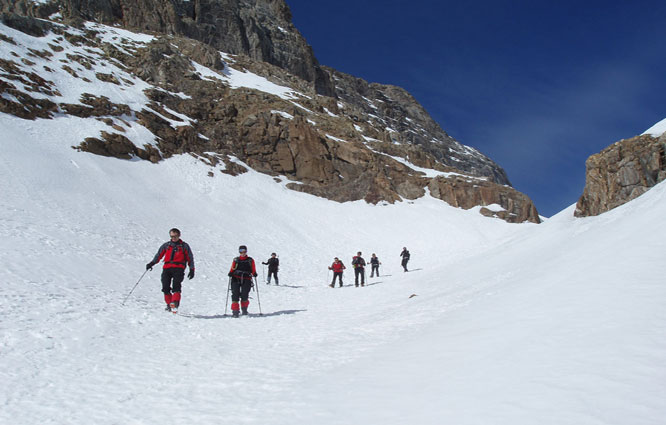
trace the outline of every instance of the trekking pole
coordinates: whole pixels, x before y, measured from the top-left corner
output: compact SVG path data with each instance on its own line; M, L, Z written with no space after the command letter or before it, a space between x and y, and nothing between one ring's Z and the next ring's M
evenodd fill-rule
M263 315L261 308L261 306L259 292L257 281L256 277L254 277L255 284L255 288L257 295L257 301L259 309L259 314L262 315Z
M230 286L232 279L232 277L229 277L227 293L225 304L225 309L224 316L228 315L227 314L228 301L229 297L230 290Z
M122 305L125 305L125 303L129 297L133 292L138 285L139 283L145 275L149 270L152 270L152 268L148 269L146 269L134 286L130 292L126 297L122 303Z
M268 282L266 280L265 269L265 265L262 264L262 274L264 282Z
M327 283L330 275L330 270L329 268L327 272L327 276L326 280L327 279L326 281Z

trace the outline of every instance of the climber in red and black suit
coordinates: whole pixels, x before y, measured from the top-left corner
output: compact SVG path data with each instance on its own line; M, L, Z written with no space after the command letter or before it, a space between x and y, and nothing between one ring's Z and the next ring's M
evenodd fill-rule
M257 276L255 264L254 260L247 255L247 248L244 244L239 247L239 257L234 258L230 271L228 275L231 279L232 303L231 308L234 317L238 317L241 309L243 315L248 315L249 298L249 294L253 284L253 277ZM240 300L240 309L239 307Z
M170 240L161 246L152 261L146 264L146 270L150 269L164 258L164 262L163 271L161 276L162 290L167 305L166 310L178 309L181 298L181 285L184 278L185 266L189 266L188 278L193 279L195 271L193 255L189 245L180 239L180 231L176 228L172 228L169 232Z

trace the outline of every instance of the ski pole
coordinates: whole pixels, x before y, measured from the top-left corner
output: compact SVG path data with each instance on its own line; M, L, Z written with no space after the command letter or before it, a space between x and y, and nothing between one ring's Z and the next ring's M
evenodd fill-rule
M257 281L255 276L254 278L255 284L255 289L257 293L257 301L259 309L259 314L262 315L263 315L261 308L261 306L259 292Z
M125 303L129 297L133 292L147 272L148 270L152 270L152 268L148 269L146 269L134 286L127 296L126 297L123 302L122 305L125 305Z
M228 301L229 297L230 287L232 279L232 277L229 277L227 293L225 304L225 309L224 316L228 315L227 314Z

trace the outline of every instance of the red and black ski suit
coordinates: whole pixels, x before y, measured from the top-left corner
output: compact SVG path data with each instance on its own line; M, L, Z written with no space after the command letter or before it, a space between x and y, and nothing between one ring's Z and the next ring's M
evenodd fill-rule
M241 308L246 315L249 304L249 294L253 283L252 279L257 276L255 264L254 260L250 257L246 255L241 255L233 260L229 275L231 279L232 303L231 307L232 311L237 311Z
M159 262L164 257L164 262L163 271L161 276L162 290L166 304L174 303L178 307L181 297L181 285L185 275L184 274L186 266L189 266L190 270L189 274L190 278L194 276L194 269L195 269L192 251L187 243L179 239L177 242L169 241L162 245L153 259L149 264L151 267Z
M339 280L339 286L342 287L343 285L343 272L346 268L342 262L343 261L339 261L337 262L333 262L331 266L330 265L329 270L333 270L333 279L330 286L334 286L336 278L340 279Z

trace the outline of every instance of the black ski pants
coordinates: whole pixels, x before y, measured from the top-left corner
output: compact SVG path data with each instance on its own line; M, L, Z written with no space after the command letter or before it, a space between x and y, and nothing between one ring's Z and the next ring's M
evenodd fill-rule
M172 267L172 268L164 268L161 276L162 288L162 292L166 294L177 293L181 293L181 285L184 279L184 275L185 269L181 268Z
M273 270L273 271L269 269L268 273L267 282L270 283L271 281L271 275L273 275L275 280L275 284L279 284L278 275L277 276L277 271Z
M379 265L377 264L372 264L371 277L374 277L375 272L378 277L379 277Z
M251 290L252 286L252 281L248 279L241 279L233 277L231 282L232 300L234 302L243 301L247 301L249 298L249 294Z
M358 286L359 282L359 275L361 278L361 284L364 285L365 281L365 272L364 267L358 267L354 269L355 273L355 285Z
M401 264L405 272L408 271L407 266L407 264L409 260L409 258L403 258L402 262Z
M333 275L333 279L331 285L335 286L336 277L339 278L339 286L342 287L343 285L343 272L334 272Z

